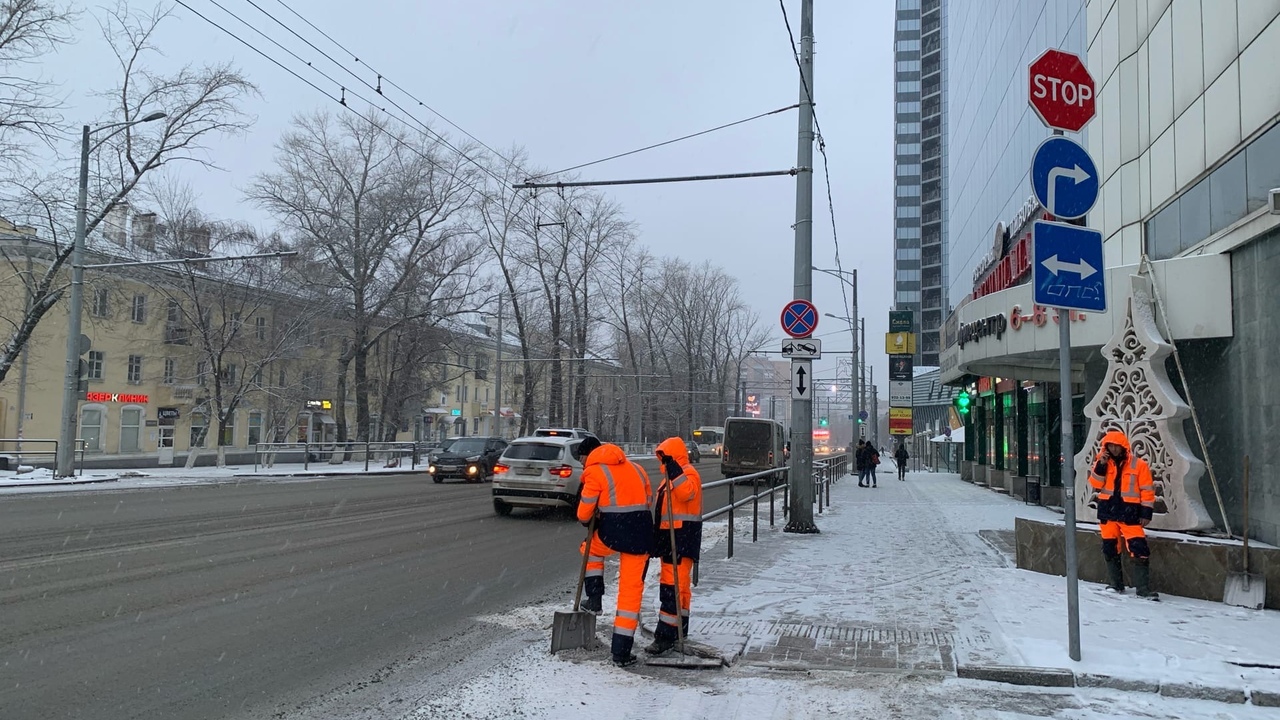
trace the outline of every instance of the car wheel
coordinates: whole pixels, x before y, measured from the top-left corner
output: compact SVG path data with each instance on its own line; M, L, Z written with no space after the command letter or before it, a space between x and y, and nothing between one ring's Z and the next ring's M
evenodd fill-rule
M509 516L512 511L512 506L502 500L494 499L493 504L495 513L500 516Z
M443 478L442 477L433 475L432 478L433 482L438 484L443 482Z

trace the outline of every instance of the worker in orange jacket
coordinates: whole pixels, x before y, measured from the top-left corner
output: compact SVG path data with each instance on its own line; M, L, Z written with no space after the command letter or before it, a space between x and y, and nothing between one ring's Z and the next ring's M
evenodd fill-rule
M621 556L618 596L611 647L613 664L623 667L635 664L637 659L632 650L639 621L645 573L653 543L653 492L647 473L637 464L629 461L622 449L613 444L601 444L594 438L587 438L580 444L578 452L585 465L581 478L581 496L576 517L585 524L597 516L596 530L588 546L584 541L581 551L587 554L587 573L583 585L588 598L585 608L599 613L604 589L604 559L615 552Z
M685 444L681 438L671 437L659 444L655 451L661 465L664 478L657 491L656 508L659 521L652 556L661 559L660 600L659 622L655 629L655 641L645 649L648 654L658 655L667 652L678 641L677 624L687 637L691 599L691 576L694 563L699 559L702 528L702 491L700 475L689 461ZM676 556L679 562L678 568L672 564L671 528L675 529Z
M1158 594L1150 590L1149 548L1143 528L1152 521L1156 496L1149 464L1134 454L1129 440L1123 432L1114 429L1103 436L1101 449L1089 474L1089 483L1096 493L1096 505L1102 541L1102 551L1108 568L1109 586L1117 592L1124 593L1125 587L1119 544L1122 538L1134 562L1133 578L1137 596L1158 600Z

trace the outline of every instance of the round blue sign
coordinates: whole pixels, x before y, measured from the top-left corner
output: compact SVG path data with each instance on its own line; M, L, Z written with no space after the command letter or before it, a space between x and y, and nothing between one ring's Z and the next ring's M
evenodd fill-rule
M1041 143L1034 154L1031 171L1031 182L1034 196L1050 215L1063 219L1075 219L1085 216L1096 202L1099 192L1099 176L1095 163L1083 147L1066 137L1054 136Z
M815 306L807 300L798 299L790 302L785 306L781 315L781 324L784 331L792 337L797 338L809 337L816 329L818 324L818 313Z

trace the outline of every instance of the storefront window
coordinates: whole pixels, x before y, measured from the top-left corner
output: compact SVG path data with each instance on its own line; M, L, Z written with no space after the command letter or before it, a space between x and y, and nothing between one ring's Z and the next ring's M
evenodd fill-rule
M1028 445L1027 450L1028 474L1040 477L1044 483L1050 475L1046 465L1048 453L1047 437L1048 433L1047 416L1047 393L1042 385L1037 385L1028 392Z
M137 407L126 407L121 409L120 449L120 453L135 453L140 451L140 441L142 421L142 409Z
M251 447L255 446L261 442L262 414L257 412L251 412L248 417L248 445Z
M190 414L191 422L189 444L191 448L205 447L205 439L207 427L207 417L202 413L198 412L194 412Z
M1018 460L1019 448L1017 441L1017 427L1016 394L1022 391L1015 386L1013 390L1000 395L999 399L1003 407L1003 420L1004 430L1003 435L1004 469L1015 474L1019 466Z
M225 422L221 429L220 446L234 446L235 442L235 413L228 413Z
M84 450L91 452L101 451L103 411L101 407L84 407L81 414L80 437L84 442Z

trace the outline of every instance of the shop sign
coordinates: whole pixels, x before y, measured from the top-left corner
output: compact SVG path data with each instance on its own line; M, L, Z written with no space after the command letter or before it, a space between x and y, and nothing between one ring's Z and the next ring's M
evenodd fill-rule
M913 320L913 311L908 310L906 311L890 311L889 316L889 324L890 332L894 333L901 332L912 332Z
M312 410L323 410L327 411L332 409L332 400L308 400L306 403L306 408Z
M1032 242L1030 234L1025 234L995 266L980 284L975 286L973 294L975 299L1012 287L1027 275L1032 270Z
M106 392L87 392L84 399L89 402L112 402L134 404L147 404L150 396L143 394L108 393Z
M991 267L1004 256L1004 245L1008 238L1016 235L1043 209L1033 194L1028 197L1012 221L1007 225L998 221L994 229L992 246L986 255L978 262L973 274L973 283L975 287Z
M179 418L181 414L179 408L173 407L159 407L157 410L157 418L161 420L175 420Z
M1033 313L1023 314L1020 306L1014 305L1009 314L1009 325L1012 330L1017 331L1021 329L1024 324L1030 324L1039 327L1045 326L1049 319L1048 309L1040 305L1034 305ZM1084 322L1086 318L1086 313L1072 310L1069 314L1069 322ZM1052 318L1054 322L1058 323L1058 316L1056 311Z
M911 381L913 378L913 373L914 355L891 355L889 363L890 369L888 378L892 381Z
M889 433L892 435L911 435L913 431L912 408L891 408L889 416Z
M889 401L891 407L910 407L913 403L913 383L910 381L891 381L889 391Z
M962 348L968 343L977 341L985 337L994 335L998 339L1002 337L1008 326L1008 319L1001 313L1000 315L992 315L974 322L961 325L958 334L958 345Z

